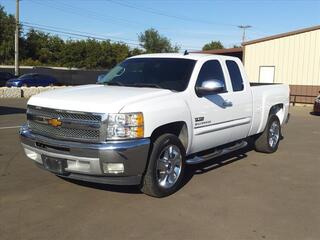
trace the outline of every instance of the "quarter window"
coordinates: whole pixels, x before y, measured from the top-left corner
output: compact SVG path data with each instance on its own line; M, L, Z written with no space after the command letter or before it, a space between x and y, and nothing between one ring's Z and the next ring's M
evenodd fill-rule
M232 85L233 91L242 91L244 88L243 80L241 74L240 70L237 63L235 61L227 60L226 62L227 68L229 72L230 77Z

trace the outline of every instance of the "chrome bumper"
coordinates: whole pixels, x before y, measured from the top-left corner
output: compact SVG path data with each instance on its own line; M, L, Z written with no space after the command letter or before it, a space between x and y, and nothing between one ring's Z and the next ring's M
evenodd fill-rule
M36 162L38 166L44 168L43 157L49 157L66 161L63 177L93 182L124 185L132 185L139 184L147 164L150 142L149 138L123 141L113 141L95 144L74 142L57 140L38 135L31 133L27 126L22 126L20 130L20 137L22 145L27 156ZM103 166L109 163L119 163L124 165L123 172L117 173L105 173Z

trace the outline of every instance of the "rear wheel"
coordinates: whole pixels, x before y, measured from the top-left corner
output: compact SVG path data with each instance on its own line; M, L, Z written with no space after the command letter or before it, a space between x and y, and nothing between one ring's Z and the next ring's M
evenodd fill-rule
M263 133L257 138L256 139L254 144L255 146L256 151L261 152L268 153L272 153L276 151L277 151L281 135L281 127L280 122L277 116L273 115L269 117L266 127Z
M184 175L185 163L185 150L183 146L178 137L172 134L164 134L159 137L155 141L150 155L149 162L146 173L144 177L142 188L141 191L148 195L156 197L164 197L169 195L177 191L181 185L182 180Z

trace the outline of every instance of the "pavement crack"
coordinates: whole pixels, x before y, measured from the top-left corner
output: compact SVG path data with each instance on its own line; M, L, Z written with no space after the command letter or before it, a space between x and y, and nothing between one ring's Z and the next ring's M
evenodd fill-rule
M1 173L0 176L2 177L7 176L9 167L10 167L10 165L13 160L19 153L19 151L15 152L13 156L6 162L4 168L3 168Z

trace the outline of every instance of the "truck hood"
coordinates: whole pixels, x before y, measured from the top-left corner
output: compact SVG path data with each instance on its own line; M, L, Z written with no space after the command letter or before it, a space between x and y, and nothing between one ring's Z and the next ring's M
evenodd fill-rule
M164 89L144 88L100 85L83 85L85 86L73 87L67 87L62 89L44 92L30 98L27 105L32 105L49 108L86 112L105 113L115 113L120 112L121 109L128 104L152 98L174 94L172 91Z

